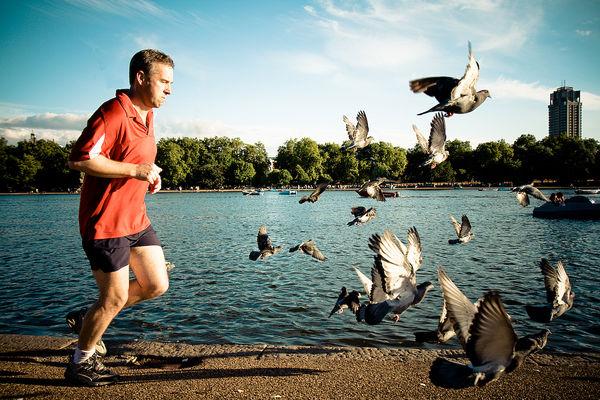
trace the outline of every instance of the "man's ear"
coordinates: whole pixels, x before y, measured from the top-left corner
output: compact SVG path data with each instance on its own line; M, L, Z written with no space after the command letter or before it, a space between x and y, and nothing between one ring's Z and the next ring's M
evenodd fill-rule
M139 85L143 85L144 81L146 78L144 71L140 70L136 73L136 81Z

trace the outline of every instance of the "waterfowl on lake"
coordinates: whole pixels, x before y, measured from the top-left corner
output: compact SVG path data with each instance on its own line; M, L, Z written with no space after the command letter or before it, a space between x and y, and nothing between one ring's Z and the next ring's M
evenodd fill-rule
M260 251L251 251L249 258L254 261L259 260L257 259L263 260L281 251L282 250L282 246L273 247L270 237L268 235L266 226L262 225L259 229L257 236L257 244Z
M468 243L474 236L470 222L467 216L465 215L462 216L462 223L459 224L457 220L450 214L450 218L457 236L457 239L452 239L448 240L448 244Z
M416 125L412 126L417 138L418 143L424 153L428 155L428 159L421 165L423 166L430 165L430 168L433 169L448 158L449 152L445 149L446 137L445 123L443 115L441 113L437 113L433 118L431 122L431 127L428 142Z
M344 310L349 308L353 313L357 312L360 306L360 293L356 291L348 292L346 287L342 287L336 303L328 316L330 317L334 314L340 314L344 312Z
M325 191L329 184L327 183L322 183L318 185L317 185L316 189L310 194L306 196L303 196L299 201L300 205L301 204L308 201L309 202L313 203L317 201L322 193Z
M321 252L318 248L313 240L309 240L300 244L289 249L289 252L294 252L300 250L305 254L309 255L319 261L325 261L327 258Z
M368 209L364 207L361 206L357 207L352 207L351 212L355 217L352 221L348 222L347 226L357 225L361 225L365 224L371 220L376 217L376 209L372 207Z

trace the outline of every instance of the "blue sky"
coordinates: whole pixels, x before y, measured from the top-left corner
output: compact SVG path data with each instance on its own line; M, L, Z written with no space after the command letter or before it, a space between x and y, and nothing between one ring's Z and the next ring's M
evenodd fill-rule
M416 143L411 127L414 122L426 132L433 114L415 115L433 106L435 99L409 92L408 81L419 77L442 75L462 77L467 60L468 39L481 66L478 89L489 89L493 97L471 114L454 116L447 120L447 138L469 140L474 147L481 142L503 139L511 143L522 133L530 133L541 139L547 135L547 107L550 93L564 81L583 93L583 136L600 140L600 21L600 1L532 1L452 0L433 2L401 1L205 1L89 0L19 1L0 1L0 83L0 135L14 143L34 131L38 137L52 139L62 144L77 138L86 121L102 102L114 96L115 89L128 87L128 60L141 48L158 48L175 58L174 92L156 113L155 124L157 137L192 136L237 136L247 143L263 142L272 156L286 139L308 136L320 143L342 142L347 138L342 115L354 119L358 110L365 109L373 138L407 148Z

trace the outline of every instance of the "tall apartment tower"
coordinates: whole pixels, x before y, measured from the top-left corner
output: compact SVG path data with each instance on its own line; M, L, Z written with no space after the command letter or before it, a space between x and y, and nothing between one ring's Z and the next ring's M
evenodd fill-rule
M566 134L567 136L581 138L582 116L582 104L580 101L580 91L574 91L572 87L568 87L563 85L550 95L550 103L548 107L549 123L549 135L552 136Z

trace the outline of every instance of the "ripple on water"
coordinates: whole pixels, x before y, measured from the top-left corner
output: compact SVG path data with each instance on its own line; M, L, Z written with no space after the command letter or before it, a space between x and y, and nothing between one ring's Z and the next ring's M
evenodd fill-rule
M531 217L531 207L521 209L511 193L488 191L406 191L397 198L381 203L359 197L353 192L327 191L316 204L299 204L295 196L279 196L275 193L249 197L230 193L196 193L164 194L148 197L148 212L163 244L166 259L175 264L169 291L159 299L139 305L120 314L105 336L109 340L156 340L201 343L260 343L298 345L317 344L390 347L415 346L413 331L436 328L442 301L437 281L437 267L441 266L473 302L488 289L498 290L520 336L546 327L527 318L524 305L543 302L545 297L539 259L563 260L576 294L574 309L547 326L553 331L548 347L556 351L582 351L599 346L600 306L597 302L600 279L599 223L595 221L540 220ZM2 276L0 299L4 312L0 314L1 332L62 335L69 333L63 323L66 312L92 302L97 291L78 237L77 212L79 196L0 196L0 272ZM363 291L352 267L368 275L374 258L367 244L369 236L389 228L403 241L409 227L416 226L423 241L424 263L418 274L419 283L429 279L436 287L421 304L403 314L399 324L387 320L376 327L358 323L350 312L327 318L342 286ZM247 254L256 248L257 229L265 223L274 245L284 246L282 252L262 262L250 262ZM455 235L448 215L468 215L476 235L471 243L452 246L446 242ZM347 227L351 206L376 206L378 217L364 226ZM288 248L312 238L329 260L321 264L300 253L288 254ZM459 346L454 341L444 348ZM437 345L418 345L433 349Z

